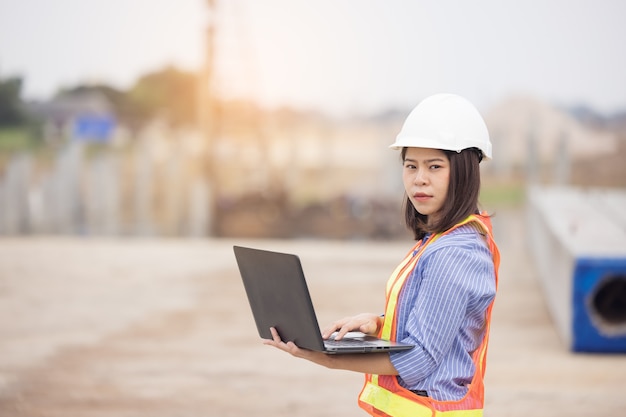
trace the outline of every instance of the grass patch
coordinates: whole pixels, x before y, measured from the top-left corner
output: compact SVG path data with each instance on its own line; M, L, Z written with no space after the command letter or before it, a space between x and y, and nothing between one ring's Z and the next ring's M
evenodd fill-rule
M33 135L32 130L27 127L0 127L0 153L9 153L27 150L32 150L35 146L35 139Z
M486 184L481 187L481 191L479 199L481 205L487 208L498 207L519 207L524 204L526 197L526 185L519 183L512 183L510 184Z

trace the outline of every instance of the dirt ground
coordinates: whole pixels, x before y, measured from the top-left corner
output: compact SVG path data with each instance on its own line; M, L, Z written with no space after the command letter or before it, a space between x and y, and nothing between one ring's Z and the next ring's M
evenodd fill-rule
M298 253L302 260L320 323L362 311L382 312L386 278L410 246L410 242L366 242L258 240L93 239L51 238L5 238L0 240L0 416L171 417L219 416L223 417L365 415L355 404L362 382L362 375L323 369L260 344L231 249L234 243ZM494 312L486 382L486 417L626 416L626 355L585 355L569 353L558 337L547 311L539 283L525 248L523 212L504 210L493 219L502 255L501 282Z

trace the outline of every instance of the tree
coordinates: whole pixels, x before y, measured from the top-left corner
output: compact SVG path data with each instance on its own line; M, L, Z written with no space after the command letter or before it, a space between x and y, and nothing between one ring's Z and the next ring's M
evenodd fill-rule
M184 72L172 67L168 67L162 70L145 75L139 79L129 92L129 103L140 119L146 120L156 117L162 117L173 126L177 127L196 124L197 91L198 81L196 74Z
M0 79L0 126L15 126L23 124L26 121L20 96L23 82L21 78L17 77L13 77L4 80Z

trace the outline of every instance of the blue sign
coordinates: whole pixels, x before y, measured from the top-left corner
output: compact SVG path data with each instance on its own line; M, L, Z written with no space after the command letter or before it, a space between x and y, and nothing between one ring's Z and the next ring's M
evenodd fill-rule
M99 142L104 143L109 141L112 137L116 126L116 122L114 117L110 115L84 114L76 117L73 131L75 140L91 142Z

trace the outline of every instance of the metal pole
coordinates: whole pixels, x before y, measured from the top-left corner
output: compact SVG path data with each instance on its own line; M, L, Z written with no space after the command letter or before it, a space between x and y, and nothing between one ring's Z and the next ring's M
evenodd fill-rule
M217 184L217 171L215 165L216 159L214 154L217 118L215 114L216 104L213 81L214 65L214 38L216 7L216 0L207 0L209 15L205 36L204 63L199 74L198 117L198 125L205 144L205 155L204 162L208 201L205 209L206 213L206 233L210 236L215 236L217 232L217 212L216 207L218 191Z

